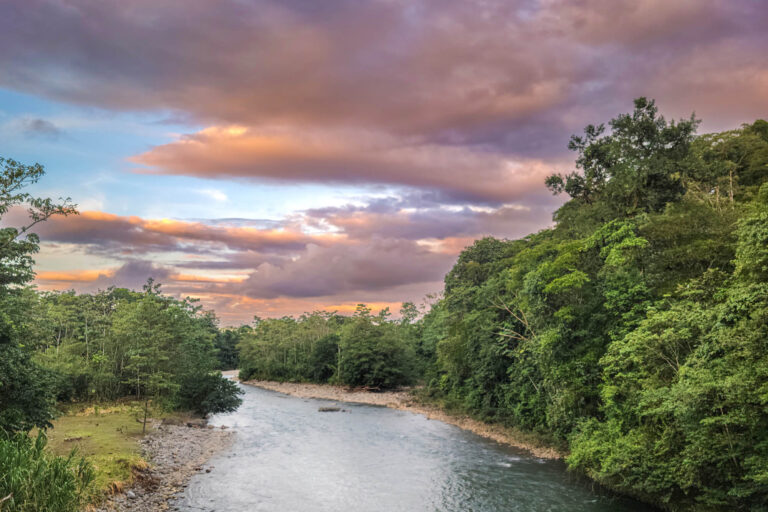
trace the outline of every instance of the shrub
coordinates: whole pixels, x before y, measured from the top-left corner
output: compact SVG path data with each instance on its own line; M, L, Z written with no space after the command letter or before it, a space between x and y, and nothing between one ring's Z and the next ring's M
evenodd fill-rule
M47 438L42 430L35 439L24 434L6 435L0 439L0 500L4 500L0 505L2 511L25 512L42 511L51 512L66 512L79 510L88 500L94 473L90 464L73 450L67 457L53 455L45 450Z
M238 396L244 392L236 386L237 384L223 377L219 372L198 376L194 380L188 379L183 383L179 392L179 400L182 407L191 410L204 417L210 414L235 411L241 405L242 401Z

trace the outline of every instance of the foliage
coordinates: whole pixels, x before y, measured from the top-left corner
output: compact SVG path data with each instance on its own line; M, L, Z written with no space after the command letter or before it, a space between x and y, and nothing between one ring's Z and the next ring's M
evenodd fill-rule
M27 512L47 511L56 512L73 512L81 509L89 497L89 490L94 474L91 465L73 451L67 456L53 456L45 449L47 441L45 434L41 431L36 438L31 438L24 434L6 435L0 439L0 510Z
M162 295L159 286L150 279L142 292L111 288L94 294L54 293L41 294L34 305L32 318L40 337L37 343L37 361L53 373L59 400L112 400L125 396L154 401L167 407L193 409L203 414L226 411L240 404L237 388L221 376L217 369L220 365L214 341L219 334L215 318L210 312L202 311L192 299L178 300Z
M412 304L406 303L401 321L390 321L388 309L374 316L364 304L358 305L354 316L348 317L324 311L305 314L298 318L259 319L253 329L244 333L239 345L241 366L240 379L259 379L289 381L331 382L352 386L376 388L392 388L415 381L416 366L425 364L425 359L416 355L415 348L420 341L415 322L419 312Z
M210 414L233 412L241 405L242 401L238 396L243 393L233 381L221 377L219 373L208 373L201 375L190 373L182 382L179 394L179 405L186 410L190 410L204 417Z
M679 199L683 193L682 177L690 166L690 147L698 122L693 116L687 120L667 122L659 113L653 100L639 98L635 100L635 110L630 114L623 114L610 121L611 134L605 135L605 125L588 125L584 131L584 136L572 136L568 148L577 152L576 166L582 172L573 172L565 176L553 175L547 178L546 184L554 193L566 192L579 205L597 204L604 207L606 214L614 217L634 214L640 211L661 211L668 203Z
M53 200L33 197L22 189L37 182L45 173L39 164L25 165L10 159L0 158L0 218L13 209L27 207L28 223L19 227L5 227L0 230L0 431L24 431L32 428L49 426L54 413L54 402L47 373L31 360L33 343L24 322L26 307L33 295L23 286L34 277L32 255L38 251L39 238L28 230L54 215L68 215L77 213L69 199L63 199L57 204Z
M418 323L423 346L434 347L426 367L428 393L475 416L498 421L549 436L570 449L569 465L614 489L675 510L753 510L768 508L768 350L768 123L761 121L726 132L695 137L696 119L666 122L652 101L639 98L632 113L617 117L606 127L589 125L584 136L572 138L570 148L577 152L576 172L548 177L547 184L554 193L566 192L571 198L555 214L556 226L517 241L481 239L463 252L445 280L445 294Z
M250 326L243 326L238 329L221 329L217 331L214 340L214 346L216 350L216 356L219 362L218 367L222 370L229 370L238 368L239 362L239 354L237 350L237 345L244 333L250 330Z
M336 377L340 383L350 386L361 386L376 389L392 388L410 382L409 364L412 357L409 357L407 347L398 336L397 325L386 321L384 315L372 316L369 308L362 304L358 304L356 313L342 328L339 344L338 371Z
M54 396L51 390L51 375L31 360L27 351L23 348L0 342L0 374L2 378L0 389L0 430L8 432L27 431L35 427L48 427L54 416L55 404Z

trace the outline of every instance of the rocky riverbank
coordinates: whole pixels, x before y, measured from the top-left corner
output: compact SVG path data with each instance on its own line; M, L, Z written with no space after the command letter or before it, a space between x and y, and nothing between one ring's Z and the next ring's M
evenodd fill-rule
M126 512L152 512L172 509L170 501L173 496L184 489L192 475L200 471L211 470L204 465L215 454L230 445L235 434L227 430L215 429L198 420L193 422L178 424L159 424L141 441L143 454L150 463L147 467L134 467L134 483L129 489L114 489L114 493L96 510L100 512L115 511Z
M351 390L338 386L314 384L251 380L242 383L298 397L322 399L382 406L409 411L423 415L428 418L454 425L500 443L525 450L535 457L549 459L560 459L564 455L551 447L537 442L525 434L516 430L479 421L469 417L449 414L437 407L419 402L409 390L374 392Z

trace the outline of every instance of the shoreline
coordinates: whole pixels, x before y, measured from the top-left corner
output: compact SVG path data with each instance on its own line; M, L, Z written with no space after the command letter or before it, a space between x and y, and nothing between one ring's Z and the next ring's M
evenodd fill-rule
M89 510L100 512L151 512L171 509L171 500L187 486L192 476L204 470L210 471L211 467L203 468L213 456L230 446L234 439L234 432L209 426L200 421L185 423L179 421L171 424L156 422L153 429L140 442L143 454L149 463L146 467L133 467L133 481L130 486L110 495L100 504Z
M480 436L527 452L537 458L557 460L563 459L563 454L554 448L523 439L524 434L513 429L487 423L465 416L450 415L439 407L419 402L409 391L393 391L373 392L350 390L344 387L327 384L299 383L255 380L248 380L240 383L301 398L325 399L343 402L382 406L423 415L428 419L441 421L474 433Z

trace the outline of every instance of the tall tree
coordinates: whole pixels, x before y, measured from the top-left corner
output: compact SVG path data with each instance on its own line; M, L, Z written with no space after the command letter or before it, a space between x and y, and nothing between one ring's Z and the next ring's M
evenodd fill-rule
M10 159L0 158L0 220L13 209L21 209L26 206L27 222L17 227L7 227L0 229L0 429L10 431L27 430L34 427L48 427L54 414L53 405L54 398L49 374L32 361L31 350L33 343L28 337L28 329L24 322L26 305L23 287L34 278L32 255L39 250L39 239L30 229L54 215L68 215L77 213L75 207L68 198L55 202L51 199L34 197L23 189L37 182L44 174L44 168L38 164L25 165Z

